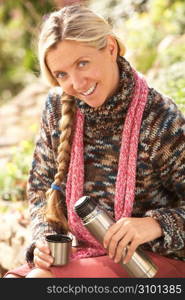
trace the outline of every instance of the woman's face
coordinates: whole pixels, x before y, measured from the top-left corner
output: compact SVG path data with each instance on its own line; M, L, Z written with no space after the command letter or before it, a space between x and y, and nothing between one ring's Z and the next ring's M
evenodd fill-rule
M86 103L90 106L95 108L101 106L109 96L113 94L117 87L119 82L119 71L117 63L117 43L112 37L108 37L108 42L106 48L101 50L91 47L79 42L67 40L58 43L57 47L51 50L47 53L46 60L47 65L53 75L65 93L78 98Z

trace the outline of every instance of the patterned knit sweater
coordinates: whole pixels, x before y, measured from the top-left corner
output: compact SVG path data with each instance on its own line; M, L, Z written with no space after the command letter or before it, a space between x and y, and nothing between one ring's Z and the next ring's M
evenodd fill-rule
M185 133L185 119L172 100L149 87L148 99L142 121L139 140L136 177L135 199L132 216L136 217L151 216L159 222L163 231L164 236L149 243L144 244L142 248L150 250L169 257L185 260ZM99 108L93 108L76 98L76 104L85 116L84 145L84 168L85 173L84 194L92 197L114 217L114 197L122 130L125 117L132 98L134 86L134 78L130 64L123 58L119 57L118 62L120 73L120 83L116 93ZM61 89L52 89L47 97L42 116L40 134L36 146L28 183L28 197L30 204L31 225L33 234L33 243L47 234L56 232L56 229L43 220L41 209L46 205L45 193L52 183L57 169L56 159L60 133L59 126L59 121L61 117ZM31 245L27 252L27 260L31 261L33 248ZM62 200L65 205L65 179L62 185Z

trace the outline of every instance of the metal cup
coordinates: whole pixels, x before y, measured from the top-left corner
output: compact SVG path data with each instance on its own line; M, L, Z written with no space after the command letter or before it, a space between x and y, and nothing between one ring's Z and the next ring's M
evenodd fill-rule
M51 251L51 254L54 259L52 266L63 266L67 264L68 264L72 245L72 240L69 236L62 234L52 234L54 235L50 235L46 236L46 240Z

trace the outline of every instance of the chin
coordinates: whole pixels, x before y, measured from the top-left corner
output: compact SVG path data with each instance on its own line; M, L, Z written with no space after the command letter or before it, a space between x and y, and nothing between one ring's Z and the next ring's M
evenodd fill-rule
M77 96L76 97L85 103L89 106L93 108L97 108L102 106L106 100L106 97L104 100L104 97L101 101L100 99L98 102L96 98L98 97L94 97L94 101L93 98L89 99L90 100L85 99L82 97L80 97L79 95Z
M102 106L104 104L105 100L100 101L98 103L96 102L93 103L93 101L89 103L86 102L89 106L93 108L97 108Z
M98 108L102 106L102 104L98 104L96 105L97 104L92 105L94 104L90 104L86 102L86 104L93 108Z
M100 107L102 105L100 104L87 103L88 105L94 108Z

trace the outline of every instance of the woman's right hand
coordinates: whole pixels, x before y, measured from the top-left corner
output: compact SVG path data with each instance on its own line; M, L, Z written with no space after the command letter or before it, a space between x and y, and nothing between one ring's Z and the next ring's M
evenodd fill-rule
M45 269L49 269L51 265L53 262L53 257L51 255L50 250L46 242L41 240L40 240L36 242L36 246L33 253L34 254L33 263L34 261L34 266L38 268Z

